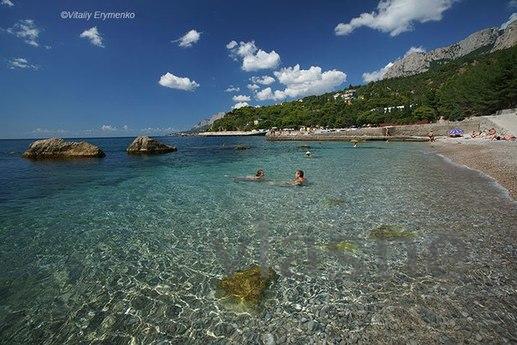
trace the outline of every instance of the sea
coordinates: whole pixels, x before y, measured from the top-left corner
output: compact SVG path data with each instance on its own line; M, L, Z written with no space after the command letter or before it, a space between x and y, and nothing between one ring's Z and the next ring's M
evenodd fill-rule
M20 156L33 140L0 140L0 344L253 344L496 343L517 342L516 294L517 262L517 205L502 187L485 175L445 160L424 143L368 142L354 146L346 142L271 142L262 137L159 137L159 141L178 147L177 152L160 155L129 156L125 150L134 138L86 138L106 152L105 158L52 161L30 161ZM277 273L255 305L235 303L221 297L220 279L256 265L273 269ZM303 187L290 184L297 169L303 170L307 181ZM393 229L400 235L384 238L375 235L378 228ZM267 173L263 182L246 179L260 168Z

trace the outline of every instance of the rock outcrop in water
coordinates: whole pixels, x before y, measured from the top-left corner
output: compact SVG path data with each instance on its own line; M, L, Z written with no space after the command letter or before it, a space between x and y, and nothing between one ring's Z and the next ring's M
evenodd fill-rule
M47 139L39 140L33 142L27 150L23 153L23 157L31 159L61 159L84 158L97 158L104 157L105 153L101 149L94 145L83 141L79 142L69 142L59 138L51 138Z
M219 283L219 287L223 296L236 302L248 304L253 306L258 304L265 290L269 285L277 276L276 272L270 268L263 273L261 267L257 265L254 265L247 269L239 271L230 276L223 278Z
M490 28L478 31L470 35L466 38L454 44L427 52L414 52L394 62L384 75L383 79L393 78L413 75L427 71L433 62L445 62L449 60L454 60L476 51L491 52L512 47L517 43L517 21L514 21L501 31L499 28Z
M161 154L166 153L173 152L177 151L176 147L169 146L147 136L139 136L131 143L127 149L128 154Z

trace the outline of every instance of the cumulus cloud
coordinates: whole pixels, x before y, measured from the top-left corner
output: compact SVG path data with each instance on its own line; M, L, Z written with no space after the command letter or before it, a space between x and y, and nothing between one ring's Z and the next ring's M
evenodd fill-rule
M256 91L256 90L260 89L260 86L256 84L249 84L248 83L247 88L252 91Z
M500 28L502 30L506 29L513 21L517 20L517 13L513 12L509 18L509 20L502 24Z
M112 132L117 131L117 128L111 125L105 125L107 124L100 126L101 131L106 132Z
M250 105L246 102L238 102L240 103L236 103L232 108L234 109L238 109L240 108L249 106Z
M159 84L165 87L182 90L188 91L192 91L196 89L196 88L200 86L198 83L193 80L192 81L186 77L179 77L167 72L166 74L162 75L159 81Z
M14 5L14 3L12 1L8 0L1 0L0 4L8 7L13 7Z
M265 76L260 77L254 76L249 79L255 84L268 85L269 85L275 82L275 80L273 77L265 75Z
M323 72L321 68L317 66L312 66L306 70L301 69L299 65L292 67L283 68L273 73L280 84L286 85L283 90L273 90L269 87L257 92L256 97L259 100L282 100L289 97L292 98L321 94L330 91L342 83L346 80L346 73L336 70L331 70Z
M441 21L443 12L450 8L457 0L380 0L376 10L369 13L364 13L354 18L347 23L340 23L335 28L335 35L348 35L356 29L360 27L368 27L383 32L390 33L391 36L396 36L403 32L412 31L415 23L423 23L431 21Z
M404 55L404 57L406 57L414 53L423 53L427 51L421 46L417 47L413 47L413 45Z
M27 59L23 58L16 58L9 60L8 63L10 69L28 69L37 70L38 66L31 64Z
M393 66L394 62L390 62L385 66L383 67L378 70L370 72L366 72L362 74L363 81L367 83L380 80L384 78L384 76L389 69L389 68ZM404 58L414 53L424 53L426 50L421 46L417 47L412 47L407 50L403 56Z
M242 60L242 64L241 68L245 71L255 71L263 69L269 69L276 68L280 62L280 56L274 50L268 53L256 46L254 41L237 43L236 41L231 41L225 47L230 50L230 56L237 61Z
M389 68L393 66L393 62L389 62L387 65L380 69L372 72L366 72L362 74L363 81L367 83L374 81L382 80L384 76L389 69Z
M194 29L193 29L189 31L188 31L185 35L176 40L172 41L173 42L179 42L178 45L180 47L186 48L191 46L199 41L201 34L201 33Z
M24 20L20 20L16 23L15 23L13 27L7 29L7 32L21 39L26 43L33 46L38 47L39 45L38 41L38 37L41 31L36 25L34 21L30 19L26 19Z
M91 44L92 44L99 47L104 47L103 40L103 38L97 28L98 27L93 27L87 30L86 30L80 34L80 38L85 38L89 40Z
M241 90L240 89L239 87L236 87L232 85L230 85L225 91L225 92L229 92L229 93L233 92L237 92Z
M235 95L237 96L233 96L232 98L234 102L245 102L250 101L251 98L249 96L243 95Z

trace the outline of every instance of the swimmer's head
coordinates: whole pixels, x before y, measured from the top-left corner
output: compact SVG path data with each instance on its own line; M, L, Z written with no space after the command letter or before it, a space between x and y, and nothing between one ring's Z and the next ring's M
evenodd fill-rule
M310 156L311 154L310 150L309 152L308 150L305 154L306 156Z
M295 175L298 178L303 178L304 176L304 172L301 170L296 170Z
M265 171L262 169L258 169L260 170L257 170L255 177L261 177L265 176Z

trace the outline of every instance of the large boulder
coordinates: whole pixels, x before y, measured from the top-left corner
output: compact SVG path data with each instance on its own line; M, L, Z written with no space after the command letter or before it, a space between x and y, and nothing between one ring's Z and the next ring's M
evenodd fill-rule
M82 158L97 158L104 157L105 153L101 149L94 145L84 141L78 142L69 142L59 138L51 138L47 139L34 141L24 153L23 157L31 159L59 159Z
M159 154L173 152L177 151L176 147L169 146L147 136L139 136L131 143L127 149L128 154Z

